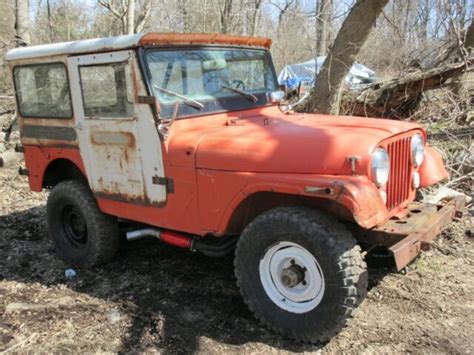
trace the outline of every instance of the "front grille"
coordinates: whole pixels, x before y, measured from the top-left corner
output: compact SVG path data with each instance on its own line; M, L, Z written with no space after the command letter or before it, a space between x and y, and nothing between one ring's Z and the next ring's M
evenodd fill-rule
M396 141L390 142L387 147L390 160L390 174L386 188L387 196L387 208L390 210L398 206L409 198L411 187L411 137L405 137Z

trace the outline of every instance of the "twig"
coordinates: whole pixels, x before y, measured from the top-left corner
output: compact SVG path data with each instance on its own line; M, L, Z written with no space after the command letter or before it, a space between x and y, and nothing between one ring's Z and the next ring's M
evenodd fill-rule
M23 347L26 343L29 343L35 340L38 336L38 334L37 333L33 333L30 337L20 342L15 344L9 348L0 352L0 355L2 355L6 354L19 347Z
M464 180L473 176L474 172L471 172L467 174L459 177L448 182L443 186L447 187L453 185L453 184Z

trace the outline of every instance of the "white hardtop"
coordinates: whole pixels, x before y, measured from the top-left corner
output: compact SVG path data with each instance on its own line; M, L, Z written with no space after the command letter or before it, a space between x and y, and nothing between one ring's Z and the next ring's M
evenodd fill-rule
M139 34L84 40L69 42L17 48L8 51L5 58L8 61L63 55L74 55L112 51L134 48L140 46L155 46L160 45L164 46L175 45L224 45L250 47L255 47L269 49L271 45L271 39L264 38L218 34L190 33L139 33Z
M60 55L73 55L77 54L110 51L133 48L138 46L139 42L143 35L141 32L139 34L102 38L82 40L33 46L23 47L12 49L8 51L5 58L7 61L11 61L32 58Z

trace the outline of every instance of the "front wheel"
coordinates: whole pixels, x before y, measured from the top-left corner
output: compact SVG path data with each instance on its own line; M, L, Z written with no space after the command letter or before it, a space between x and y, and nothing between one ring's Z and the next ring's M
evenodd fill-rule
M257 217L244 231L237 245L235 261L235 270L238 284L245 301L258 319L271 328L278 332L300 341L313 342L327 341L339 332L353 316L354 311L364 298L367 291L367 270L358 245L344 226L330 216L319 212L297 207L286 207L271 210Z

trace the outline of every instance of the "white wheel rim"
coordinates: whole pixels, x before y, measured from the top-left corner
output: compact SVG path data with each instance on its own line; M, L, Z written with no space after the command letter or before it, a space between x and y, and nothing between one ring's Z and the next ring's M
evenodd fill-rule
M293 313L305 313L311 311L321 302L325 289L323 273L315 257L305 248L295 243L289 242L279 242L267 249L263 257L260 261L259 268L260 279L266 293L271 300L280 308ZM304 278L295 285L289 286L282 281L282 274L284 270L288 270L292 265L296 265L300 270L304 270Z

